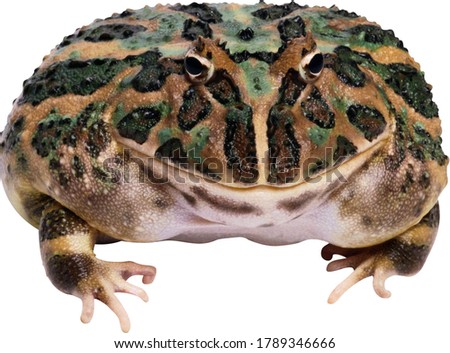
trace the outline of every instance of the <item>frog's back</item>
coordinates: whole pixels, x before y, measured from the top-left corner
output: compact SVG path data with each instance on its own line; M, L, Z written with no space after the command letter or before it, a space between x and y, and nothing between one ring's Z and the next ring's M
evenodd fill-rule
M386 31L363 17L335 8L301 6L293 3L283 5L200 4L147 7L137 11L129 10L81 28L63 40L47 57L31 78L25 81L23 93L15 102L2 142L6 154L5 165L12 175L26 177L10 183L17 186L25 180L45 194L57 194L74 180L81 180L86 174L109 183L115 177L104 161L124 159L125 150L138 154L148 164L147 156L218 183L238 188L268 185L277 187L299 185L338 167L349 173L365 161L364 152L397 140L395 149L409 149L419 160L432 159L444 166L446 159L440 147L438 110L418 65L391 31ZM194 76L188 70L206 70ZM311 73L312 59L318 71Z

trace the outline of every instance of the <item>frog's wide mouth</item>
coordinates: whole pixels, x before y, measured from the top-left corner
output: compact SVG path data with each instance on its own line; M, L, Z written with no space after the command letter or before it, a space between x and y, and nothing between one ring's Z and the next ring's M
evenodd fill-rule
M374 154L385 145L387 138L385 136L365 150L359 153L351 158L323 169L313 174L302 174L301 171L310 170L307 165L302 169L298 167L299 172L295 178L290 179L285 182L271 182L267 181L267 175L270 165L258 164L259 170L258 178L252 182L248 182L251 176L243 182L233 178L233 169L226 169L222 174L206 172L194 164L192 165L177 163L172 160L167 158L145 157L144 161L147 171L147 176L150 182L163 183L169 183L173 185L180 185L190 186L198 184L205 184L215 188L222 188L230 191L235 190L241 192L255 190L259 191L266 190L286 189L287 190L298 187L302 187L314 189L320 186L347 182L351 175L357 170L366 162L372 159ZM315 165L315 161L309 161L310 165ZM219 163L217 159L214 163Z

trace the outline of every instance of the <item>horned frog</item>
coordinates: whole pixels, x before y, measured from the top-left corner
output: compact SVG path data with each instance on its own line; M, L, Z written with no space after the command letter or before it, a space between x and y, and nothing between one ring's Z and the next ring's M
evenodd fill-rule
M40 249L48 277L59 290L82 298L82 322L90 322L96 298L105 303L117 314L124 332L130 330L129 318L114 292L126 292L147 300L145 291L125 281L132 275L142 275L144 284L152 282L156 268L131 262L117 263L102 261L94 256L94 244L117 241L152 242L168 239L204 243L221 238L241 236L256 242L271 245L290 244L313 238L328 241L321 254L328 261L336 254L344 257L327 265L330 271L352 266L356 270L333 291L328 302L335 302L347 289L364 278L373 275L375 292L382 297L390 296L383 283L390 275L413 275L423 266L436 235L439 221L438 196L446 184L447 158L441 148L439 112L422 72L395 34L351 12L332 8L301 6L293 2L283 5L260 4L248 6L233 4L200 4L147 7L137 11L129 10L83 27L67 37L45 58L42 64L24 84L22 95L16 100L0 140L0 170L7 195L18 212L39 230Z

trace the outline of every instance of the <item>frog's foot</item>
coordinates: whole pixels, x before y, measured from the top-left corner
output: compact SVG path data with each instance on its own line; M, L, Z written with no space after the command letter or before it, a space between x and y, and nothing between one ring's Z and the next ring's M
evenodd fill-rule
M156 271L155 267L142 265L131 262L116 263L112 262L107 262L95 259L95 261L92 265L87 267L87 276L78 282L77 289L72 293L81 299L83 304L81 319L82 323L88 323L92 318L94 311L94 299L98 299L104 303L116 314L119 319L121 328L124 332L128 332L130 327L130 321L126 312L123 306L116 296L115 292L122 292L136 295L144 301L148 301L148 296L144 290L126 281L129 277L136 275L142 275L142 283L147 284L152 282L155 276Z
M335 260L328 264L327 271L334 271L351 266L354 270L347 278L336 287L330 295L328 301L330 303L334 303L352 286L366 277L373 276L373 286L376 293L383 298L388 298L391 294L385 287L385 282L388 277L395 275L399 275L408 276L417 273L422 267L430 251L436 235L439 221L439 209L437 203L426 216L424 216L420 222L400 235L384 243L373 247L358 249L351 249L343 248L330 244L326 245L322 250L322 257L326 260L331 260L334 254L343 256L346 258Z
M81 317L82 322L86 323L90 321L93 315L95 298L103 302L118 316L122 331L127 332L131 326L127 313L116 296L115 292L122 292L134 294L146 302L148 298L146 292L140 288L129 283L125 280L134 275L143 275L142 282L146 284L153 282L156 271L154 267L142 265L131 262L116 263L103 261L96 258L93 251L98 232L75 214L55 202L49 204L43 213L40 226L40 243L42 259L48 276L54 285L61 291L81 298L83 305Z
M333 261L327 265L327 271L336 271L348 267L355 269L348 277L335 288L329 297L328 302L333 303L337 301L348 289L358 282L367 277L372 276L374 277L373 285L376 293L381 297L386 298L390 297L390 292L386 290L384 284L386 279L396 273L395 268L392 263L383 254L378 252L375 248L361 249L357 252L353 249L345 249L329 244L322 249L322 257L326 260L331 260L334 254L346 256L346 258Z

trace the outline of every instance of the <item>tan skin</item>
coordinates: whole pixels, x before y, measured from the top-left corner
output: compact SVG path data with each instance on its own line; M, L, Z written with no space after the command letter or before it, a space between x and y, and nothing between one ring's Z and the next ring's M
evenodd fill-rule
M333 291L328 300L333 304L347 289L364 278L373 276L376 294L388 298L384 283L390 275L413 275L422 267L435 239L439 222L438 196L447 183L446 168L448 161L440 146L440 121L417 65L394 36L365 19L322 8L301 9L295 4L281 17L278 8L263 4L258 5L264 12L253 14L243 8L233 9L245 25L259 29L244 39L230 35L217 13L231 11L228 5L220 5L218 10L158 7L155 18L145 19L139 13L107 19L82 29L49 55L32 78L25 83L24 93L16 102L5 129L0 138L2 180L11 202L25 219L39 229L40 248L47 275L58 289L82 299L82 322L89 322L93 315L95 298L107 304L118 317L123 331L129 331L130 320L114 292L127 292L148 301L145 291L127 282L128 277L141 274L144 285L153 282L156 268L131 262L113 263L95 258L94 244L120 240L150 242L168 239L201 242L240 235L257 242L271 245L290 244L313 238L330 242L322 251L323 258L330 261L336 254L344 257L328 264L329 272L350 266L356 270ZM150 48L141 38L154 32L172 37L171 41ZM326 17L328 28L341 36L313 32L323 24ZM160 18L175 21L169 35ZM348 47L340 41L346 35Z

